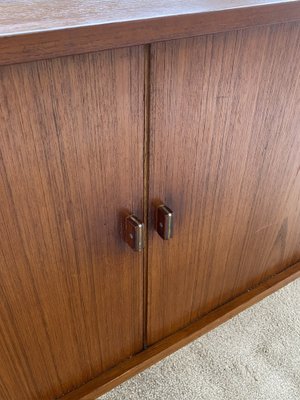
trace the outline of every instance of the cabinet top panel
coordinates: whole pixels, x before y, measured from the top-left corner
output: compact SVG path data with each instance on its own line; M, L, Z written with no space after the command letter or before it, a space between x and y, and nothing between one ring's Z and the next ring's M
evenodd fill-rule
M177 0L171 0L165 1L155 0L150 2L147 0L119 0L115 1L109 0L103 0L99 2L98 0L55 0L51 2L44 0L13 0L9 1L5 0L0 0L1 11L0 18L0 35L11 35L56 29L63 29L73 27L111 23L119 23L125 21L143 20L145 19L187 14L213 12L231 9L269 4L287 3L291 1L273 0Z
M295 20L300 20L300 0L170 0L166 1L154 0L150 2L146 0L74 0L54 0L50 2L45 0L0 0L0 65L81 53L154 42L159 41L243 28L250 26L285 22Z

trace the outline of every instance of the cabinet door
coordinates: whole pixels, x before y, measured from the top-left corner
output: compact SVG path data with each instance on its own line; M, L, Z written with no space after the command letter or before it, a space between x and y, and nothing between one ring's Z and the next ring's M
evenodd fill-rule
M279 272L300 259L300 24L292 23L154 44L151 57L150 180L150 203L163 202L174 211L174 238L164 242L152 228L149 239L148 343L152 343L186 325L269 277ZM153 225L153 206L150 211Z
M143 142L144 118L143 97L144 77L143 47L124 49L4 67L0 69L0 114L1 124L0 147L0 397L4 400L18 399L27 400L56 398L98 375L103 371L142 349L143 272L141 255L133 252L121 239L120 218L125 209L141 216L143 185Z

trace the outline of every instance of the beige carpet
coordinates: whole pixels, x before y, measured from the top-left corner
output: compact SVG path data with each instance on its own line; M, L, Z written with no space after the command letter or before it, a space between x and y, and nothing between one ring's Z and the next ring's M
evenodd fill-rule
M300 400L300 279L292 283L191 344L182 349L103 396L100 400L141 400L197 400Z

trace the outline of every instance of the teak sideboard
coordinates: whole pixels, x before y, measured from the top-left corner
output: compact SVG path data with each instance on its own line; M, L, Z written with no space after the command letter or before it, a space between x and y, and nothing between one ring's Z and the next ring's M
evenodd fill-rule
M0 382L0 399L5 400L91 400L240 312L300 275L300 2L260 0L170 1L94 1L27 2L17 1L0 1Z

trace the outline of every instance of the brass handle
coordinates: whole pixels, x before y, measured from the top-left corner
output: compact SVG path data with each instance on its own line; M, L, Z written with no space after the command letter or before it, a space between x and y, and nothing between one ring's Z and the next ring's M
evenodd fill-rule
M156 208L156 229L158 233L164 240L168 240L172 238L173 236L173 211L165 205L161 205Z
M125 218L124 233L124 239L127 244L135 251L139 252L143 250L144 246L144 223L139 220L138 218L133 215L130 215Z

